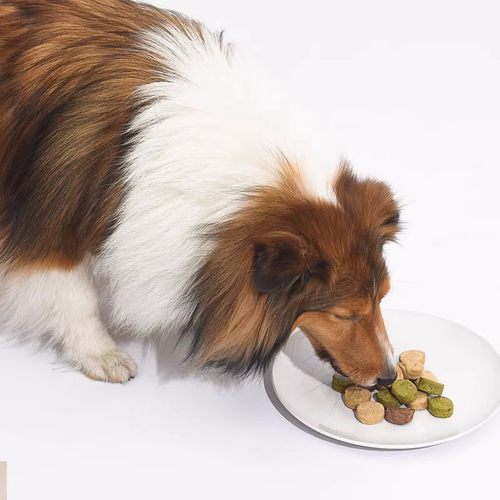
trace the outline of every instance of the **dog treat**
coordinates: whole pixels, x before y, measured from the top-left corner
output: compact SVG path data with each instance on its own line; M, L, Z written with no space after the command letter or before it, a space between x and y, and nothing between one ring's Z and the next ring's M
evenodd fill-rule
M425 354L423 351L415 350L409 350L401 353L400 358L400 365L406 379L413 379L417 378L421 376L424 369L425 359Z
M418 390L416 398L415 399L407 404L408 407L414 410L423 410L427 409L427 406L428 396L425 392L419 391Z
M391 407L398 408L401 406L399 402L391 393L388 389L384 389L377 392L375 396L377 401L387 408L387 407Z
M414 409L400 407L402 408L387 407L385 410L385 420L393 424L399 425L403 425L407 424L412 421L415 411Z
M332 389L336 391L337 392L343 393L347 387L354 385L352 381L347 378L337 374L334 374L332 378L332 382L331 383Z
M421 377L418 382L417 386L419 390L429 394L434 394L440 396L442 395L444 389L444 385L440 383L427 378Z
M348 378L337 374L333 375L331 384L332 389L340 393L345 406L353 410L357 420L364 424L370 425L379 423L384 420L395 425L406 425L413 420L415 411L427 409L433 416L440 418L448 418L453 415L454 407L452 400L442 396L445 387L430 370L424 370L425 358L425 352L417 350L411 350L401 353L396 368L396 380L387 387L378 383L374 395L375 401L372 401L371 394L375 387L364 387L358 386Z
M417 387L409 380L403 379L405 380L396 380L391 386L391 391L393 396L400 402L404 404L408 403L414 400L417 394Z
M405 367L400 362L397 364L397 368L401 371L402 377L398 379L397 377L397 380L402 379L408 379L411 377L407 376L407 375Z
M434 372L424 370L419 378L413 380L413 382L417 385L421 377L422 377L426 378L433 381L438 382L438 381L437 377L432 373Z
M427 410L434 416L440 418L448 418L452 416L454 408L453 402L448 398L440 396L436 397L432 397L428 398L428 405Z
M367 401L359 404L355 411L355 416L361 423L371 425L379 423L384 419L384 406L380 403L373 401Z
M424 370L422 373L421 377L422 377L438 382L438 378L434 375L432 371L430 371Z
M354 386L350 386L345 389L343 396L343 401L346 406L351 409L356 409L360 403L366 402L371 400L371 392L367 389L360 387Z

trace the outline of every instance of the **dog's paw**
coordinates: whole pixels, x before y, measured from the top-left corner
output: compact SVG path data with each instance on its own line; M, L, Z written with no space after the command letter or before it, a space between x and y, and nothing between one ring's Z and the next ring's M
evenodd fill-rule
M137 367L135 362L128 354L117 349L114 349L97 354L89 355L81 364L80 370L88 377L94 380L116 383L125 383L136 376L137 372Z

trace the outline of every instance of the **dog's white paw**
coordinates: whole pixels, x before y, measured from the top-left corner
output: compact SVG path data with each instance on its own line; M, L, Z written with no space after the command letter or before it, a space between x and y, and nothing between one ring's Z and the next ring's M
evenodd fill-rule
M93 355L88 355L81 364L81 371L88 377L94 380L116 383L124 383L135 377L137 373L137 366L133 359L126 353L117 349L107 351Z

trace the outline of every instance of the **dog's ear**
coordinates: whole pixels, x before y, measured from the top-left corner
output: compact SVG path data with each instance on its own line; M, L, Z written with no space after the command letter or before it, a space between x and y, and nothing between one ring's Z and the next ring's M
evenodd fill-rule
M262 293L268 293L279 288L286 289L296 286L302 287L313 275L323 276L327 271L327 263L313 256L306 243L302 238L291 233L283 231L277 231L267 235L259 240L255 245L254 280L257 290Z
M334 190L339 204L345 211L350 213L363 226L378 236L382 244L388 241L395 241L400 228L400 209L389 186L382 182L371 179L360 180L353 172L348 163L344 162L340 167L334 183Z

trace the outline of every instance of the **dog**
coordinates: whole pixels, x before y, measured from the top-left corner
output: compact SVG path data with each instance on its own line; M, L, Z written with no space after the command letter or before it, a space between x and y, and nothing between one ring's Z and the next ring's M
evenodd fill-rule
M222 35L181 14L126 0L1 0L0 5L0 316L13 331L48 339L65 361L94 380L123 383L136 376L136 363L116 345L107 328L126 329L140 337L176 335L187 344L187 358L200 367L212 367L238 378L259 374L268 366L295 328L301 328L322 360L361 385L388 384L396 377L392 348L385 329L379 303L391 287L382 248L399 233L399 206L389 186L377 180L358 178L345 160L329 174L296 150L284 132L288 124L272 114L254 72L248 73Z

